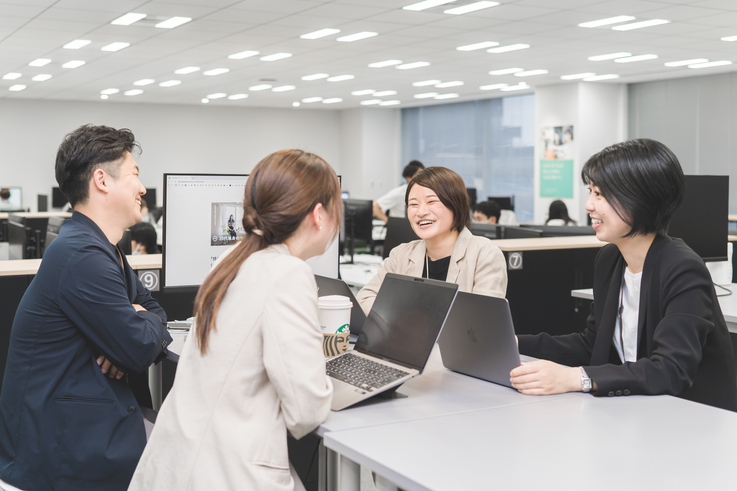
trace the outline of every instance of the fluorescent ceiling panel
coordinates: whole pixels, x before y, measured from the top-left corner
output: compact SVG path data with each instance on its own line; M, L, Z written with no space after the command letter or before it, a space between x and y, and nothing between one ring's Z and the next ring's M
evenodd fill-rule
M337 38L337 41L344 42L352 42L365 39L379 35L375 32L365 31L341 37Z
M111 52L116 52L130 46L130 43L124 42L114 42L112 43L107 45L101 48L102 51Z
M670 20L660 19L653 19L650 20L621 25L612 27L613 30L622 31L626 31L643 28L666 24L670 23Z
M456 48L459 51L474 51L474 50L490 48L501 44L497 42L485 41L487 42L482 42L468 45L460 46Z
M156 28L171 29L175 28L191 21L193 18L176 16L168 19L155 25Z
M593 28L605 26L625 22L630 21L636 18L632 16L622 15L619 16L606 18L593 21L586 22L578 24L579 27L589 28Z
M281 52L280 53L276 53L271 55L264 56L260 58L261 61L265 61L269 62L272 61L276 61L287 58L292 57L292 53Z
M193 66L189 66L177 70L173 73L182 75L184 74L188 74L199 71L200 67Z
M523 44L519 43L521 44L516 44L492 48L487 50L487 52L496 54L525 49L531 48L529 44Z
M416 11L420 11L439 6L444 5L455 2L457 0L425 0L423 1L404 6L402 10Z
M315 74L309 75L301 77L301 80L307 81L311 81L328 78L330 74L321 73L317 73Z
M401 64L403 62L400 60L384 60L386 61L377 62L369 64L368 67L375 68L379 68L393 66Z
M165 81L160 83L159 86L162 87L170 87L180 85L182 82L179 80L168 80L170 81Z
M659 58L654 54L646 54L644 55L639 55L622 58L615 59L614 61L617 63L627 63L650 60Z
M208 70L203 72L203 75L210 76L215 76L227 73L231 70L227 68L217 68L215 69Z
M428 66L431 64L428 62L413 62L411 63L407 63L400 65L396 66L397 69L400 69L405 70L419 68Z
M603 61L632 56L632 54L628 52L615 52L617 53L612 53L587 57L589 61Z
M92 42L89 40L78 39L72 41L68 43L63 46L64 49L79 49L90 44Z
M461 15L497 6L499 5L499 2L489 1L480 1L473 3L462 6L449 9L444 11L445 14L457 15Z
M72 60L62 65L62 68L72 69L80 67L86 64L86 62L82 60Z
M339 33L341 31L338 29L329 28L325 28L316 31L305 34L300 36L299 38L312 40L321 38L335 34Z
M28 63L28 66L37 67L42 67L50 63L51 59L42 58L38 58Z
M116 25L121 25L125 26L130 25L146 17L146 14L138 13L128 13L112 21L111 24Z
M236 53L235 53L228 56L228 60L229 59L239 60L258 55L259 51L248 50L240 52Z

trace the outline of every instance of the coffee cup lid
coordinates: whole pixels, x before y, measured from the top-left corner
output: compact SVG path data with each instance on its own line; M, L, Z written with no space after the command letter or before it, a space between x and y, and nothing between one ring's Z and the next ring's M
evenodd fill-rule
M339 309L352 308L352 302L348 297L340 295L329 295L329 296L318 297L318 307L322 309Z

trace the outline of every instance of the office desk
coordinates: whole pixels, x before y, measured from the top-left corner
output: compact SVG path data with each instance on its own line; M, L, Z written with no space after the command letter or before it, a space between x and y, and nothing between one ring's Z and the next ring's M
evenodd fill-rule
M26 259L22 260L16 260L0 261L0 276L12 276L35 275L41 263L42 259ZM146 269L160 269L162 265L162 254L152 254L150 255L140 255L136 256L128 255L126 257L133 270Z
M409 491L444 491L494 489L506 490L535 489L570 491L583 490L652 490L734 489L734 463L737 459L737 414L668 396L633 396L617 398L599 398L579 393L570 397L554 400L547 397L535 397L536 403L494 408L345 431L329 432L324 437L324 446L362 465ZM488 390L502 390L498 385Z
M68 218L72 216L72 213L64 212L37 212L33 213L25 212L15 212L14 215L16 215L27 218L44 218L55 217ZM0 212L0 220L8 218L9 212Z

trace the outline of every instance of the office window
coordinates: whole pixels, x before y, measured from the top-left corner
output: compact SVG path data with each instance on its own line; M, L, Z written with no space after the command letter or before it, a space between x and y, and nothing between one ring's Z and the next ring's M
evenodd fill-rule
M484 200L489 196L514 196L516 216L520 222L533 222L534 158L534 94L509 97L406 109L402 109L402 149L403 165L413 159L418 159L426 166L443 166L454 170L462 176L467 187L477 188L478 200Z

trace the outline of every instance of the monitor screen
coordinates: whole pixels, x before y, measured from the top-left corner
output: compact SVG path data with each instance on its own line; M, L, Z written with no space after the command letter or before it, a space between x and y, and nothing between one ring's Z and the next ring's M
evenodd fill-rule
M727 255L729 193L729 176L686 175L686 189L682 203L673 216L668 231L668 235L680 238L705 261L727 261Z
M162 287L166 290L196 291L210 271L215 262L221 254L245 235L242 225L243 211L243 197L248 176L231 174L164 174L164 205L163 228ZM338 243L336 239L325 254L307 261L317 275L338 278Z
M20 187L0 187L0 211L19 211L23 209L22 190Z
M62 208L66 205L68 201L66 197L62 192L59 187L52 187L52 208Z
M146 202L149 209L153 209L157 207L157 192L156 188L152 187L146 187L147 192L143 197Z
M373 222L373 203L371 200L343 199L344 207L344 231L346 239L353 238L366 241L367 242L372 240Z
M530 228L517 227L511 226L504 226L501 233L504 239L536 238L544 236L542 230Z
M488 200L494 201L504 210L509 210L514 211L514 196L510 197L488 197Z

